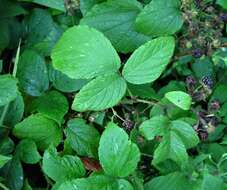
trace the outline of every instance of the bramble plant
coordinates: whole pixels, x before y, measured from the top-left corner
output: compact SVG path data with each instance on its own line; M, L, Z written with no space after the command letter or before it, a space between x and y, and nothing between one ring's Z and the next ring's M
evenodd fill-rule
M221 0L96 0L0 0L0 190L29 190L33 189L54 190L187 190L227 190L227 35L227 0Z

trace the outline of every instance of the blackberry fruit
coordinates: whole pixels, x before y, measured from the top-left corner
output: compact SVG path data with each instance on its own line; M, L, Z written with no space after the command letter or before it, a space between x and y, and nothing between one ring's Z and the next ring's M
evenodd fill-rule
M193 76L188 76L186 79L186 84L188 87L192 87L196 84L196 80L195 79Z
M192 51L192 53L193 57L198 58L199 58L203 55L203 51L202 53L201 49L196 49Z
M209 76L204 76L201 80L202 84L209 89L212 89L213 85L213 81L211 77Z
M224 22L227 22L227 13L224 13L220 15L220 19Z

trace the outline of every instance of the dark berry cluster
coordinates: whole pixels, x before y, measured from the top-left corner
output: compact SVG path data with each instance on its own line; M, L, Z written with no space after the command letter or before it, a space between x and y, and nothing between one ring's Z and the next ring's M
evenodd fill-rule
M206 140L208 137L209 133L213 133L218 125L219 121L217 117L213 114L211 114L205 111L199 111L197 115L198 115L198 122L194 127L195 130L202 141Z
M200 58L203 54L202 50L200 49L196 49L192 51L192 53L193 57L198 58Z
M212 78L209 76L204 76L201 80L202 85L203 85L209 89L212 89L214 83L213 82Z
M224 22L227 22L227 13L224 13L220 15L220 19Z

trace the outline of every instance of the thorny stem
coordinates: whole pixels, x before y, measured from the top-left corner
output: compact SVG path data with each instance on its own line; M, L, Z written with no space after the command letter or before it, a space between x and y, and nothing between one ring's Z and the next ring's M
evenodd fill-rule
M17 69L19 60L20 50L21 40L20 38L19 43L16 55L14 67L13 72L13 77L16 77ZM6 104L3 110L2 114L0 118L0 127L3 123L8 110L10 103L9 103L7 104Z

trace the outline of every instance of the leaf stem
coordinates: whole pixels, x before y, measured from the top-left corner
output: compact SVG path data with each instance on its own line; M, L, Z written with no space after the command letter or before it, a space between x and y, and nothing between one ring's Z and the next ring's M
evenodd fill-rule
M11 190L4 185L4 184L0 183L0 187L4 190Z

